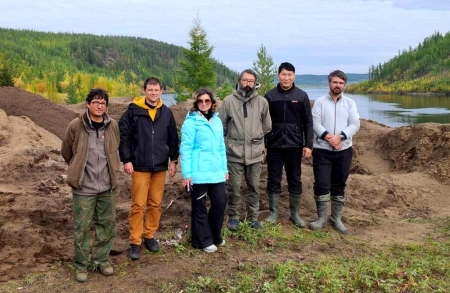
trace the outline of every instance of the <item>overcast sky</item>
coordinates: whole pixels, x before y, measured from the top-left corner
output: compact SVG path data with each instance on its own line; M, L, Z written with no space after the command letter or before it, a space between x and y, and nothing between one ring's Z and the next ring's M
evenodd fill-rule
M139 36L186 47L189 39L188 32L194 18L198 15L207 33L210 44L214 46L213 57L219 60L232 69L239 71L251 67L261 43L265 46L277 65L285 61L293 63L297 74L326 74L335 69L341 69L348 73L367 73L369 66L388 61L402 50L417 46L425 38L438 31L444 34L450 31L450 0L296 0L272 1L250 0L233 1L219 0L83 0L73 1L51 0L0 0L0 27L41 31L84 33L106 35Z

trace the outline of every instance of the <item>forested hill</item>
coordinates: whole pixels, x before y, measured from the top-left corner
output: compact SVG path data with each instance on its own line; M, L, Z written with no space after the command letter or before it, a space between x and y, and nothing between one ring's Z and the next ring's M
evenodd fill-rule
M14 78L21 88L25 84L31 92L39 92L43 86L47 90L54 85L57 92L65 92L60 87L68 86L71 81L70 76L75 77L75 81L79 83L87 79L99 83L104 79L104 82L118 81L122 86L133 84L140 85L146 77L155 76L161 79L164 85L170 88L175 87L179 60L182 56L182 48L177 46L150 39L136 37L114 36L102 36L86 34L39 32L28 30L20 30L0 28L0 60L5 59ZM235 81L238 74L216 60L215 69L217 76L217 82L220 86L225 80ZM118 89L118 85L113 88Z
M328 75L318 75L306 74L302 74L300 75L296 75L295 84L300 87L328 87ZM348 79L347 84L359 83L360 82L368 80L368 74L364 74L346 73ZM276 82L278 82L278 78L276 78Z
M450 31L443 35L438 32L427 38L414 49L410 47L404 50L386 63L371 66L369 73L369 80L365 82L347 87L347 91L358 92L377 92L400 93L410 93L414 92L427 93L450 93Z

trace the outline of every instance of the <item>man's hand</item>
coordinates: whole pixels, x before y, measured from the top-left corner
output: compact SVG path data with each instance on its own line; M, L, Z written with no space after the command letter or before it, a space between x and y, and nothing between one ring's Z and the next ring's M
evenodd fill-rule
M225 180L228 180L229 178L229 174L227 172L225 175Z
M328 134L325 138L332 147L337 148L335 147L339 144L341 144L341 140L340 135L334 135ZM341 146L342 148L342 145Z
M335 146L334 147L335 150L340 150L341 149L343 145L342 146L342 142L341 142Z
M303 150L303 157L308 158L310 158L312 154L312 150L310 148L306 147L304 147Z
M134 168L131 162L127 162L129 163L124 164L124 169L125 173L127 173L131 175L133 174L134 170Z
M169 173L170 177L174 177L177 171L176 164L175 162L171 162L169 168Z

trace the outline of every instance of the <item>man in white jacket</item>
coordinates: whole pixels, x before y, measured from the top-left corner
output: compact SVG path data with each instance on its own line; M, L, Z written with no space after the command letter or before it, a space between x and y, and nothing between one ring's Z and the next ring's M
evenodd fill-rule
M315 230L323 228L327 221L327 213L328 201L332 201L332 210L330 219L333 226L339 233L346 233L347 231L341 220L342 211L345 199L345 192L346 182L349 175L352 158L352 137L356 134L360 127L359 114L355 102L351 99L343 95L343 92L347 81L347 77L344 72L337 70L330 73L328 77L330 92L326 95L319 98L315 101L312 111L315 140L313 148L313 166L315 182L314 183L314 196L316 203L318 218L317 220L309 224L310 229Z

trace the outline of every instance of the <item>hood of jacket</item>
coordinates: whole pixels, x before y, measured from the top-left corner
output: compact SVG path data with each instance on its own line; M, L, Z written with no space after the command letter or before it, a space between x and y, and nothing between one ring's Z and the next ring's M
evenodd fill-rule
M233 95L237 98L243 101L245 101L253 98L259 95L257 91L257 90L260 86L260 84L258 83L256 83L255 87L252 91L248 92L245 92L241 87L239 83L238 83L235 88Z

